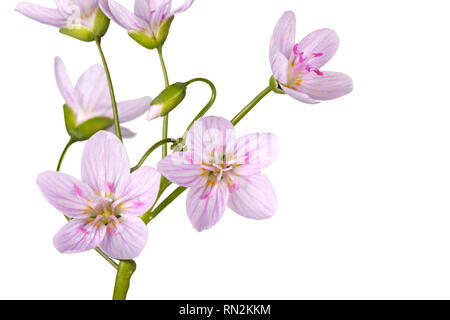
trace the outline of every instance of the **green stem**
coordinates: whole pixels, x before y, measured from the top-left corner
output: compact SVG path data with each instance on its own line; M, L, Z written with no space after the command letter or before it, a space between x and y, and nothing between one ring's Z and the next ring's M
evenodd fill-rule
M162 69L164 77L165 85L166 88L169 87L169 82L167 70L163 56L162 51L162 45L157 48L157 49ZM163 128L162 139L167 139L168 135L169 115L166 115L163 120ZM167 145L164 145L162 149L162 158L165 158L167 155Z
M116 269L118 269L119 265L112 259L107 255L100 249L99 248L95 248L95 251L99 254L108 262Z
M265 89L254 99L236 115L231 121L231 122L234 126L240 122L260 101L269 93L272 91L272 90L271 86L269 86Z
M162 211L169 205L179 196L187 189L184 187L179 187L164 200L161 203L157 208L153 209L153 207L143 215L142 214L141 218L147 225L151 221ZM254 99L235 116L231 122L235 126L263 99L266 95L272 91L271 85L265 89Z
M183 187L179 187L173 191L165 200L163 200L159 206L153 210L148 211L148 212L141 217L143 221L147 224L151 221L162 211L169 205L188 188Z
M130 284L131 275L132 276L136 269L136 263L132 260L122 260L119 264L117 271L116 279L115 284L113 296L113 300L126 300L127 295Z
M177 141L177 140L169 138L160 141L153 145L144 155L136 166L131 169L131 172L133 172L140 168L153 151L154 151L159 147L163 145L166 145L170 143L176 143Z
M122 141L122 136L121 132L117 106L114 90L113 86L109 69L103 51L101 47L101 39L100 37L96 37L95 42L96 40L97 47L101 57L106 74L109 87L110 94L112 106L115 132L116 136Z
M195 82L203 82L210 86L212 92L211 97L209 101L206 105L198 114L192 121L186 130L185 135L183 136L185 136L194 123L199 119L205 115L212 106L216 100L217 92L215 85L209 80L204 78L196 78L186 82L187 86Z
M72 140L71 138L65 147L60 157L57 167L56 171L59 172L61 168L63 161L67 152L72 145L73 144L76 142Z

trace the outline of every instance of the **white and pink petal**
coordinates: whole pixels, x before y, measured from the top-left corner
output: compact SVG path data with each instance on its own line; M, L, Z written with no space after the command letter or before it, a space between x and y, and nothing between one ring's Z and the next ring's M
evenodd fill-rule
M143 214L154 205L157 197L160 185L161 174L153 168L145 166L143 166L131 174L127 183L119 186L115 193L120 199L122 203L121 207L127 215L134 215L138 216Z
M60 28L64 27L66 25L67 21L66 17L60 13L59 9L48 8L28 2L21 2L16 6L15 10L24 15L36 21L49 25Z
M118 103L118 111L119 119L121 123L130 121L135 119L147 112L149 110L152 99L149 97L143 97L138 99L130 100ZM109 106L107 109L105 116L113 118L112 109L109 102Z
M334 56L338 49L339 45L339 38L337 34L334 30L330 29L320 29L310 33L299 43L298 50L304 53L304 57L311 57L315 54L321 56L317 56L309 60L308 63L311 67L320 68L324 65Z
M235 173L242 175L251 175L259 172L273 163L279 152L279 140L274 134L268 133L256 133L244 136L237 139L235 147L235 159L238 165L235 169Z
M322 76L317 75L313 73L306 75L303 79L301 86L299 87L299 91L307 95L312 99L322 101L335 99L343 96L353 91L353 83L352 79L348 76L342 73L325 71Z
M236 180L237 187L231 194L228 203L229 207L238 214L247 218L259 220L270 218L274 215L277 207L277 199L275 191L271 183L266 176L259 174L254 174L256 175L237 177Z
M131 216L124 216L119 219L119 225L109 225L103 240L99 245L100 249L112 258L123 260L127 260L136 258L144 248L148 238L148 232L147 227L143 221L140 218Z
M88 184L94 191L102 194L114 192L121 184L127 183L130 175L130 168L128 156L124 146L120 140L112 133L105 131L100 131L89 139L85 147L82 158L81 172L82 180Z
M170 155L159 161L157 169L171 182L181 186L190 187L201 187L206 183L207 179L205 172L201 167L201 158L194 161L195 154L188 152L178 152Z
M69 77L64 63L60 57L56 57L54 62L56 82L59 90L64 99L65 103L74 110L78 110L77 105L75 101L74 92L74 88L72 83Z
M216 224L221 218L225 211L229 196L229 190L223 183L215 186L208 185L200 188L191 188L188 193L186 205L188 216L194 228L200 232L210 228Z
M112 0L100 0L99 3L102 10L110 19L114 21L121 26L129 31L140 30L147 28L147 23L142 19L134 14L130 11L118 3Z
M56 249L62 253L75 253L87 251L95 248L103 241L106 231L106 227L102 224L91 220L79 219L75 219L68 222L54 237L53 241Z
M294 12L290 11L286 11L282 16L277 23L272 36L270 44L270 59L272 66L275 58L278 53L280 53L289 59L295 43L296 27L296 18Z
M94 191L85 183L75 178L63 173L49 171L39 175L37 179L37 183L40 190L43 195L54 207L67 216L74 218L85 217L88 209L95 197Z
M218 148L232 146L235 138L235 133L234 126L226 119L220 117L211 116L207 117L203 117L196 121L189 131L186 140L186 145L189 151L195 156L195 163L199 162L197 160L201 154L202 158L206 154L213 153Z

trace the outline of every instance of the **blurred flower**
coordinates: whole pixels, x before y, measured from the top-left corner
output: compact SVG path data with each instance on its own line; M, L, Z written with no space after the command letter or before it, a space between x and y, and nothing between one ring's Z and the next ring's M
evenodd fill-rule
M187 212L192 224L197 231L202 231L211 227L219 221L228 205L235 212L245 217L253 219L265 219L274 215L277 205L277 200L275 192L269 180L261 173L262 169L268 167L274 160L278 152L278 139L271 133L260 133L247 135L240 138L235 138L233 125L227 120L219 117L206 117L198 120L189 131L186 142L187 152L175 152L159 162L158 169L166 178L176 184L190 188L187 200Z
M127 30L129 34L136 42L149 49L154 49L162 45L167 38L172 20L175 14L185 11L193 4L194 0L186 0L184 4L174 10L171 10L172 0L135 0L134 10L134 14L113 0L100 0L100 6L105 14L112 20Z
M101 122L107 127L100 127L99 130L105 129L109 129L113 130L112 123L113 115L108 84L106 74L104 69L101 65L97 64L85 71L78 81L74 88L61 58L57 57L55 60L55 72L57 84L61 94L65 100L65 104L70 110L66 110L66 124L68 130L75 130L90 120L91 124L93 119L99 119L110 120ZM119 119L121 123L133 120L145 113L148 109L152 100L150 97L141 97L143 98L118 103L118 107ZM123 128L123 137L132 137L135 135L130 129ZM71 113L72 123L68 123L69 117L67 113ZM91 135L95 133L91 131ZM88 136L83 139L90 138Z
M39 22L60 28L60 32L68 35L83 41L93 41L97 36L102 37L107 31L110 21L99 8L98 0L55 0L57 8L48 8L28 2L21 2L17 5L16 10L26 16Z
M353 91L353 83L352 79L343 73L324 71L319 70L335 55L339 45L339 39L337 35L333 30L325 29L316 30L308 35L299 43L295 44L296 23L296 19L295 15L291 10L283 14L276 26L271 40L270 49L270 59L272 71L276 79L284 92L296 99L305 103L318 103L319 101L336 99Z
M114 134L102 131L92 137L87 143L83 152L81 171L82 181L60 172L45 172L38 177L37 183L44 197L57 209L72 219L54 236L54 245L62 253L73 253L86 251L98 247L111 257L118 259L132 259L139 255L147 242L147 227L139 217L151 207L156 200L161 176L156 170L150 167L141 167L130 175L130 168L127 154L123 145Z

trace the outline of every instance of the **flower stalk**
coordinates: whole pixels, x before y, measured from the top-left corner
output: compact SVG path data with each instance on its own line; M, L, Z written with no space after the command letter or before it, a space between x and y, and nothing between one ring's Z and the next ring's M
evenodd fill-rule
M130 283L131 278L136 269L136 263L132 260L122 260L119 264L117 271L116 279L115 284L113 295L113 300L126 300L127 294L129 289Z
M101 38L96 36L95 40L99 53L101 57L102 61L106 74L107 77L110 94L113 113L113 117L115 133L121 142L122 140L122 135L120 126L120 122L118 112L116 99L109 69L107 64L106 59L101 46Z

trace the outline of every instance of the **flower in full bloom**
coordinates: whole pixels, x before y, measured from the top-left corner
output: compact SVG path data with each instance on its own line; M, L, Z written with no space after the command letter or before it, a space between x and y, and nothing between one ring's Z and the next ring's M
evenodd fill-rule
M66 125L69 132L75 140L86 140L90 136L77 137L78 132L76 128L79 128L88 122L92 125L95 119L104 120L98 123L107 127L99 127L99 130L108 129L113 130L112 124L113 114L108 84L106 74L103 66L96 64L85 71L74 87L68 75L64 64L61 58L57 57L55 60L55 69L56 81L61 94L65 100ZM137 99L118 103L118 111L120 123L126 122L134 119L145 113L148 109L152 100L150 97L144 97ZM122 128L123 137L133 137L135 134L128 129ZM72 119L72 123L68 123L68 119Z
M61 33L68 35L83 41L92 41L97 37L101 37L107 32L110 21L99 8L98 0L55 0L57 8L49 8L28 2L21 2L17 5L16 10L26 16L39 22L59 28Z
M172 21L175 14L185 11L193 4L194 0L186 0L184 4L174 10L171 9L172 4L172 0L135 0L134 10L134 14L113 0L100 0L100 6L104 13L112 20L127 30L129 34L136 42L149 49L154 49L162 45L167 38Z
M326 100L330 100L338 98L351 92L353 88L353 82L350 77L342 73L326 71L319 69L326 64L335 54L339 45L339 39L335 31L328 29L323 29L317 30L309 34L299 43L295 43L296 25L296 19L295 15L291 10L283 14L276 26L271 40L270 49L270 61L273 74L284 92L296 99L302 102L311 104Z
M187 198L187 213L192 224L197 231L202 231L215 225L221 218L227 206L240 215L253 219L265 219L274 215L277 205L277 200L274 188L268 179L261 171L273 162L278 152L278 140L273 134L267 133L250 134L239 138L235 138L233 125L227 120L219 117L205 117L196 121L189 131L186 140L187 151L173 153L159 162L158 169L167 179L176 184L190 188Z
M123 145L115 135L101 130L87 142L82 158L81 175L81 181L63 173L57 172L45 172L38 177L37 183L44 197L57 209L72 219L54 236L54 245L61 253L69 253L82 252L98 247L111 257L118 259L132 259L139 255L147 242L147 227L139 217L153 205L157 196L161 175L154 169L150 167L142 167L130 174L130 168L127 154Z

